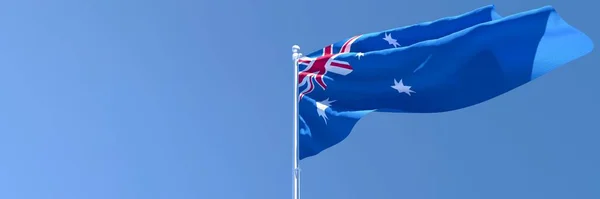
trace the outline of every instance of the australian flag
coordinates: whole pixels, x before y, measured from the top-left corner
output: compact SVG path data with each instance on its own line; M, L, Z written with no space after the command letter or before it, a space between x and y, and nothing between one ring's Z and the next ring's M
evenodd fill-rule
M298 77L299 95L299 158L303 159L315 155L345 139L360 118L371 112L427 113L451 111L471 106L493 98L505 93L539 77L562 65L587 54L593 50L593 43L586 35L565 22L552 7L548 6L504 17L497 14L492 6L486 6L458 16L450 17L426 23L354 36L329 45L297 60L299 71Z

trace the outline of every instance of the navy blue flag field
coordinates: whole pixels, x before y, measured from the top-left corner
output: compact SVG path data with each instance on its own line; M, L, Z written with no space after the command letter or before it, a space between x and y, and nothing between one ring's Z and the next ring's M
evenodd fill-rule
M299 158L303 159L315 155L345 139L360 118L371 112L430 113L451 111L471 106L496 97L520 86L592 51L593 43L586 35L565 22L552 7L548 6L504 17L497 14L491 5L458 16L445 18L431 22L350 37L311 53L297 60L299 67Z

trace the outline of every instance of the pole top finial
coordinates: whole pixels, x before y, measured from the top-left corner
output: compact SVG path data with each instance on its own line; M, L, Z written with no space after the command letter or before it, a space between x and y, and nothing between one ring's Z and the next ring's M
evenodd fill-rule
M293 45L292 48L292 52L295 53L299 53L300 49L300 46L298 45Z
M293 56L293 60L295 61L301 57L302 57L302 53L298 52L300 51L300 46L298 45L293 45L292 48Z

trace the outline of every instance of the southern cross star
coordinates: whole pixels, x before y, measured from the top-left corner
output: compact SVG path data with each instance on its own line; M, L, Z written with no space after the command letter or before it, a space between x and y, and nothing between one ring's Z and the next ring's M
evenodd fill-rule
M417 93L411 90L410 91L411 86L408 86L404 85L402 79L399 82L394 79L394 85L392 86L391 87L398 91L400 93L405 93L410 96L412 92L413 93Z
M400 45L397 41L397 40L392 38L391 35L391 33L387 34L389 33L385 33L385 37L383 39L389 43L389 44L394 46L395 49L397 46L401 46Z

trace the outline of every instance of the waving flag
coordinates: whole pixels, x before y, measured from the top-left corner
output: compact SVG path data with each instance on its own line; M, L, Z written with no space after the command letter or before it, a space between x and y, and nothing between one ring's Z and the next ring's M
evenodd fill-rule
M502 17L495 13L493 6L487 6L459 16L446 18L431 22L383 31L353 36L325 47L297 60L299 67L298 83L299 101L299 160L315 155L345 139L360 118L371 112L430 113L450 111L472 106L503 94L588 53L593 49L593 44L587 36L563 21L553 8L548 6L506 17Z

